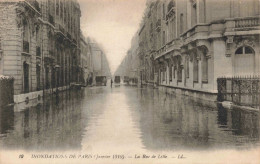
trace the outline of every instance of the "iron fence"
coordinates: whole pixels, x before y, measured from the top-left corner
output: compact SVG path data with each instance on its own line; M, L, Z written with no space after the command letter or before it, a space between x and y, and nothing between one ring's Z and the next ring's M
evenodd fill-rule
M1 76L0 74L0 106L4 106L10 104L14 102L13 96L14 94L14 78L9 77L5 76Z
M236 77L228 78L224 77L220 78L217 79L218 87L218 101L222 102L225 101L230 101L237 105L246 106L250 106L254 108L259 108L260 98L259 93L260 95L260 76L251 76L247 77Z

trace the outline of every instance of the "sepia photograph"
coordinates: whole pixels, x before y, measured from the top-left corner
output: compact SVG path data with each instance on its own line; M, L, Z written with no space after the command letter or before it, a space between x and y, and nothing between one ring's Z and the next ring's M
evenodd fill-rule
M234 164L260 164L260 0L0 0L0 164Z

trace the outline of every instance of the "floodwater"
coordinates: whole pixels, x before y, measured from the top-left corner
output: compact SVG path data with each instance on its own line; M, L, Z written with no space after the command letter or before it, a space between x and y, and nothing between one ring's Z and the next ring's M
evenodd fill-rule
M104 87L100 87L86 88L80 91L68 91L60 93L58 97L54 96L50 96L41 103L36 106L20 111L14 111L14 107L8 107L1 109L0 120L0 147L5 149L44 150L80 150L92 152L101 150L108 151L115 149L115 148L121 152L128 151L166 151L189 150L206 150L234 149L238 150L254 148L259 146L259 112L235 109L226 109L215 104L201 101L195 101L188 97L173 95L168 95L157 90L145 88L142 89L134 87L121 86L116 88Z

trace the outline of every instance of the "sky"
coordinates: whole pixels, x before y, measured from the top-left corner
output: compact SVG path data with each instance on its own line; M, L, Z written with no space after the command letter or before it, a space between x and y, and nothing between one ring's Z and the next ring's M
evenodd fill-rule
M112 75L116 70L120 64L129 49L131 45L131 40L135 33L138 31L145 7L146 0L79 0L82 15L81 16L81 29L85 37L89 37L93 38L103 47L107 57Z

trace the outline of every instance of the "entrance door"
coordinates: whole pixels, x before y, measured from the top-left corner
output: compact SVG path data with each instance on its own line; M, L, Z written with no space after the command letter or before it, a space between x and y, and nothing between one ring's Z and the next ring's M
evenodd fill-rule
M29 66L25 61L23 64L24 78L24 93L28 93L29 91Z
M254 54L253 50L249 47L242 47L238 49L235 54L234 67L234 74L237 76L253 75L255 70L254 69L255 66L254 61Z

